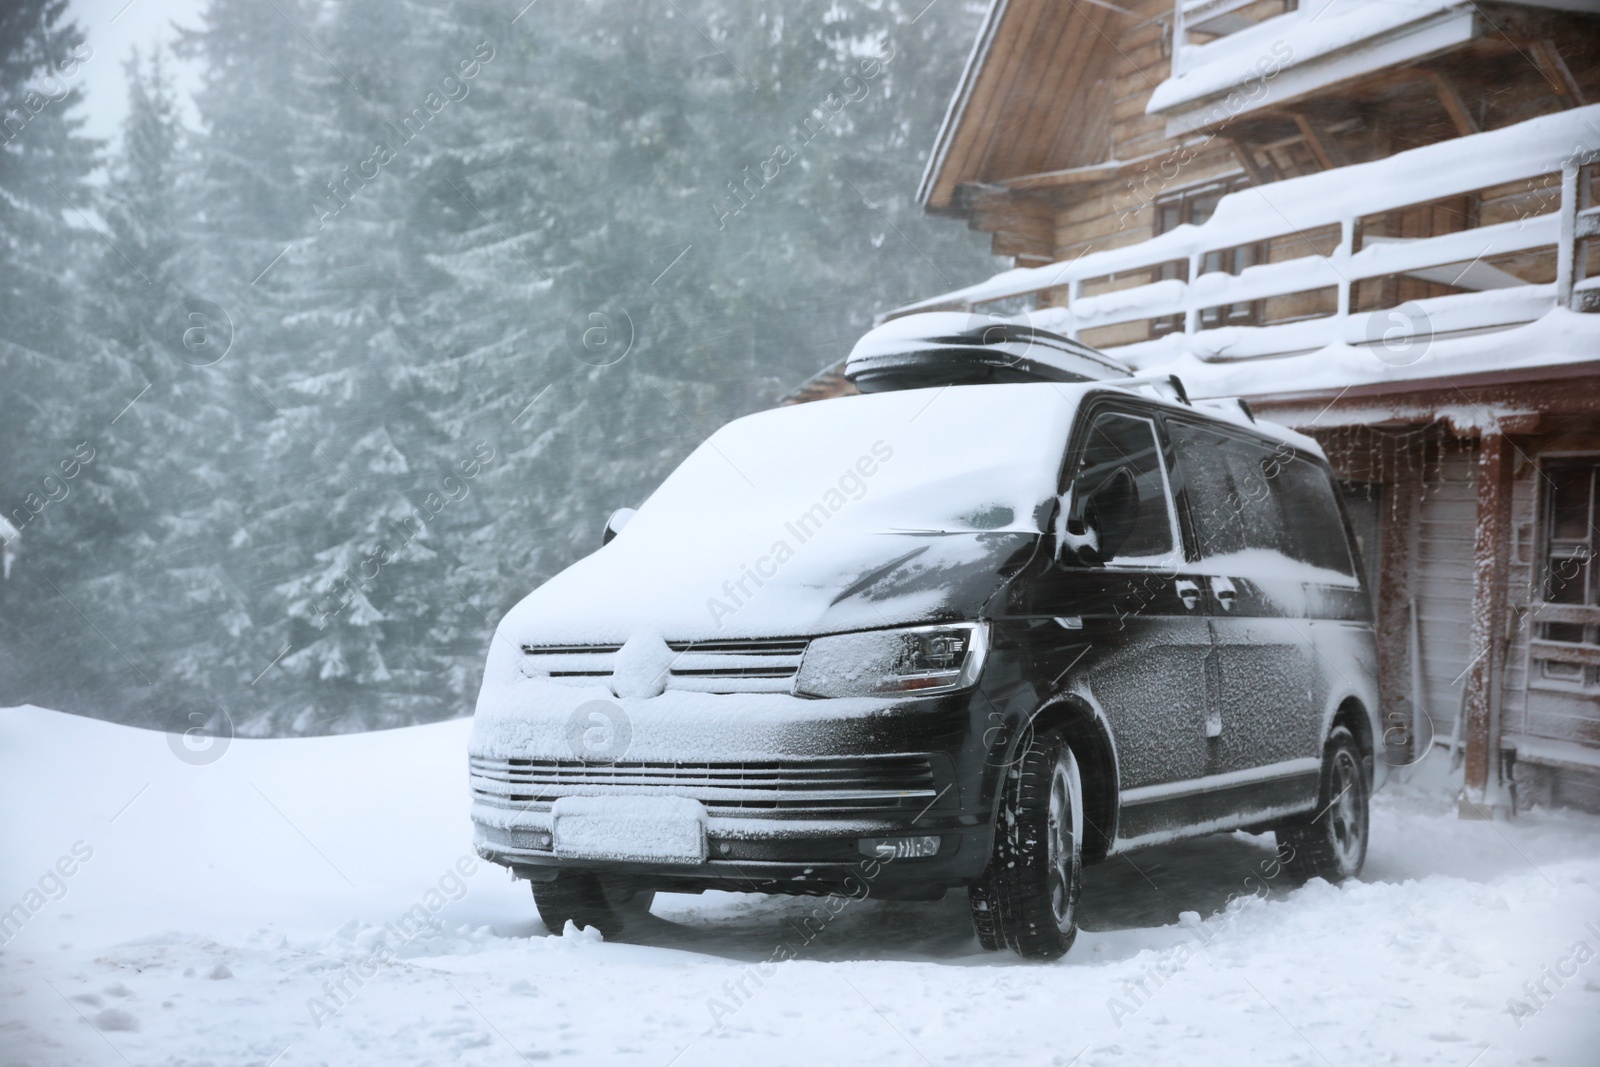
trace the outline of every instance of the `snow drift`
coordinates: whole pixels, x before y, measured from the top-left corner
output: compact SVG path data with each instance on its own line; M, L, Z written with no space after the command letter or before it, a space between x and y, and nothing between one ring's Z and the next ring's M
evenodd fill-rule
M1600 1029L1600 818L1538 811L1505 825L1458 821L1445 775L1432 762L1377 796L1365 882L1290 888L1275 873L1270 839L1232 835L1136 853L1089 869L1077 948L1059 963L1043 967L979 951L955 894L939 905L770 898L725 894L659 897L651 925L631 944L607 944L591 933L546 934L525 887L471 858L464 760L468 721L325 739L233 740L212 760L177 758L178 738L34 708L0 709L0 799L7 828L0 854L0 907L28 912L0 946L0 1062L43 1067L92 1064L503 1064L565 1057L582 1064L925 1063L1234 1064L1392 1063L1441 1065L1585 1062Z

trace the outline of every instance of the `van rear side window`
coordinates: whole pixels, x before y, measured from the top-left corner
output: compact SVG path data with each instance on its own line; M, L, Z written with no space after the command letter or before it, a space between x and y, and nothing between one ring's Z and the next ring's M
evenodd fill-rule
M1355 572L1332 482L1324 469L1293 454L1287 447L1276 448L1174 419L1169 426L1183 472L1187 500L1202 559L1223 556L1254 549L1274 551L1302 563L1353 577Z
M1289 538L1283 549L1291 557L1314 566L1355 577L1355 566L1345 534L1345 526L1329 473L1320 466L1298 457L1292 457L1283 463L1274 484L1274 498L1282 510Z

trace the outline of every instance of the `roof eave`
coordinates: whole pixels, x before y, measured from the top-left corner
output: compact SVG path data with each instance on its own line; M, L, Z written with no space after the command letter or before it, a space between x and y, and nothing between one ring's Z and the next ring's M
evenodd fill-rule
M926 213L938 215L961 215L963 210L948 197L942 202L933 202L933 194L953 142L965 117L966 109L1008 6L1008 0L991 0L990 6L942 122L917 190L917 201Z

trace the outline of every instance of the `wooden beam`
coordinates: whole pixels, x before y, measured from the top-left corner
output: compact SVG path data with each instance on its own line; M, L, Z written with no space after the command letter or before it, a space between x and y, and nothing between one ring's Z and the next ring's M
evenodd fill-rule
M1300 132L1302 139L1324 170L1331 170L1336 168L1333 156L1304 115L1297 112L1292 115L1296 125Z
M1507 579L1510 559L1511 509L1515 450L1508 436L1497 430L1483 432L1479 444L1476 473L1476 517L1474 543L1470 652L1463 730L1466 743L1465 788L1459 810L1463 818L1483 818L1506 805L1499 781L1500 721L1500 693L1506 648Z
M1415 572L1419 503L1423 495L1423 456L1405 456L1402 450L1423 450L1425 441L1406 435L1385 445L1392 454L1384 457L1390 469L1397 472L1395 479L1382 487L1379 545L1378 586L1372 590L1378 646L1379 699L1384 737L1406 736L1413 747L1418 741L1412 728L1414 720L1411 651L1409 639L1409 607L1415 592L1412 579ZM1409 752L1408 762L1420 758L1421 753Z
M1580 86L1553 41L1546 39L1534 42L1532 50L1535 60L1547 77L1568 96L1573 107L1585 107L1585 99Z
M1436 70L1430 70L1427 78L1432 84L1439 99L1456 128L1458 135L1469 136L1482 131L1453 84L1445 75Z
M1230 145L1241 168L1252 184L1257 185L1267 184L1268 179L1263 176L1252 155L1249 147L1232 138L1226 138L1226 142Z
M1466 439L1476 437L1479 433L1484 409L1480 406L1475 409L1457 409L1443 413L1443 420L1456 437ZM1542 416L1539 411L1526 411L1517 413L1496 415L1494 421L1501 434L1522 435L1532 434L1538 431Z
M1051 261L1055 245L1055 207L1048 199L1037 195L1014 193L985 196L970 205L969 228L992 233L992 253L997 256L1010 257L1046 263Z

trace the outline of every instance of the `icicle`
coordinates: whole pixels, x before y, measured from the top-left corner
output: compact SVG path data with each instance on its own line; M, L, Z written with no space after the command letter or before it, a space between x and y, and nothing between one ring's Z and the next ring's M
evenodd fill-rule
M1422 487L1422 499L1426 500L1430 496L1437 496L1441 490L1444 477L1444 468L1442 458L1442 448L1451 435L1447 427L1438 422L1420 431L1418 479Z

